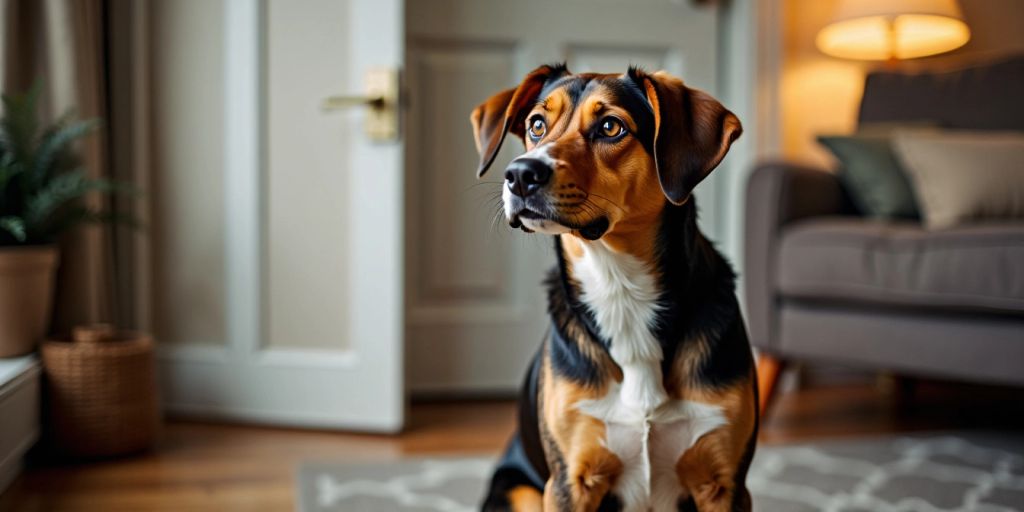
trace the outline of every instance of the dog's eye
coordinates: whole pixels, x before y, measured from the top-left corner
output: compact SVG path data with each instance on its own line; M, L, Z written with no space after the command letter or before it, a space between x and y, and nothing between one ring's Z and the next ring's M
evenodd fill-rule
M610 117L605 119L601 122L600 131L600 136L607 138L615 138L620 136L625 131L620 120Z
M529 134L531 138L536 141L543 137L546 132L546 125L544 119L539 115L530 119L529 124Z

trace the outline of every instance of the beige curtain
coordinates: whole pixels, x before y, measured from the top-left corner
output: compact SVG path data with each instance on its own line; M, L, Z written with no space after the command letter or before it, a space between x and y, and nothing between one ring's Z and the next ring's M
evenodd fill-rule
M111 176L107 158L108 120L105 35L105 0L0 0L0 43L2 47L0 66L0 82L5 93L20 92L28 89L37 79L43 82L43 113L49 121L72 108L81 119L98 118L104 121L99 130L81 141L80 152L84 165L93 177ZM81 323L113 320L112 302L112 230L109 226L87 225L68 233L60 242L60 263L53 326L54 332L64 332ZM91 197L92 206L100 207L105 198Z

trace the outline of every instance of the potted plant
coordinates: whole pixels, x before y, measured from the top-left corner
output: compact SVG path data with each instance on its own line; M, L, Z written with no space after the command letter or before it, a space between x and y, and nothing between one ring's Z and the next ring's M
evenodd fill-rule
M97 120L77 121L66 115L50 126L41 127L37 103L40 89L38 85L25 94L2 97L4 110L0 122L0 357L13 357L31 352L46 332L52 307L55 273L58 261L57 236L82 222L107 220L112 217L88 207L83 200L88 192L111 193L125 188L109 181L88 178L73 150L71 143L98 127Z

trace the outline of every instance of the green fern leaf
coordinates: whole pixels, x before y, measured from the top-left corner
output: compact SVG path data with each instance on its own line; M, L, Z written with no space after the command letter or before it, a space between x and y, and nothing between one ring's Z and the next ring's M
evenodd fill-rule
M55 176L47 182L34 194L27 198L25 212L25 219L29 225L39 225L45 223L48 217L59 208L70 202L81 198L88 190L88 183L83 170L80 169Z
M31 179L37 184L41 184L49 177L54 174L53 164L62 154L73 141L87 134L97 128L100 123L96 120L89 120L59 124L56 129L50 131L44 135L40 143L30 170Z
M14 162L7 158L7 154L0 158L0 196L2 196L3 192L6 188L8 181L18 175L23 167L18 165Z
M99 121L75 121L73 112L69 112L56 122L42 126L38 104L41 87L38 81L27 93L2 97L4 109L0 121L0 245L47 242L52 241L62 232L82 222L133 222L132 218L89 208L83 200L91 193L107 194L138 193L132 188L119 182L91 179L78 164L73 143L99 126Z
M83 170L76 170L58 175L49 180L37 193L29 198L26 205L26 221L33 226L45 226L50 223L50 217L63 208L73 203L78 203L90 192L116 193L121 192L132 192L131 188L118 183L107 180L93 180L86 178Z
M41 83L37 81L27 93L2 97L5 113L4 117L0 124L4 138L4 145L11 154L18 160L25 162L30 160L36 136L38 132L38 99L42 88Z
M12 216L6 216L4 217L0 217L0 229L1 229L7 232L19 242L24 242L26 238L25 222L20 218Z

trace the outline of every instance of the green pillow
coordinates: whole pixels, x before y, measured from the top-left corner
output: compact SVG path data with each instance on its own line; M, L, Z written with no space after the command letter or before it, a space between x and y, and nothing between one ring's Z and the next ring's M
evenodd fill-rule
M838 175L841 182L860 211L870 217L887 219L894 218L907 218L918 219L920 215L916 200L910 183L891 146L889 138L884 136L855 135L853 136L820 136L816 139L834 154L841 164Z

